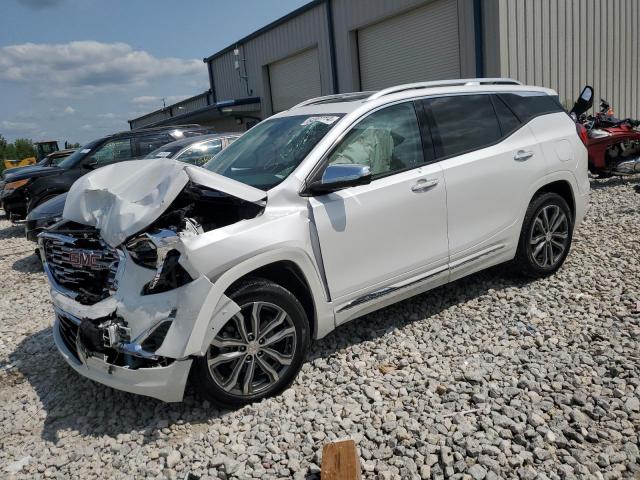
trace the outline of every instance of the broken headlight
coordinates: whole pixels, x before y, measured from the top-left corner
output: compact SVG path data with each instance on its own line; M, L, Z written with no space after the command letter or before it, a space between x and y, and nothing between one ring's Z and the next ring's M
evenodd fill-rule
M136 264L146 268L155 269L157 268L158 254L157 247L150 238L145 235L143 235L130 241L126 246L127 249L131 257Z
M175 250L171 250L164 256L162 264L158 266L154 278L143 288L143 294L154 294L161 293L175 289L193 280L186 270L179 264L180 253Z
M152 294L165 292L179 287L193 280L186 270L179 263L180 253L174 248L181 239L173 230L161 229L150 233L145 233L128 242L126 247L131 257L136 264L156 271L154 278L143 288L143 294Z

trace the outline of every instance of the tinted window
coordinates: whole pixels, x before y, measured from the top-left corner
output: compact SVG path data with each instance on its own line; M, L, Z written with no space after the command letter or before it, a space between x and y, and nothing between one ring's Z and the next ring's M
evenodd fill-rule
M425 104L431 111L440 139L440 144L435 146L439 156L451 156L478 149L496 143L501 137L500 128L489 95L460 95L428 99Z
M524 124L534 117L550 113L560 112L565 111L556 97L543 94L531 94L523 95L512 93L498 95L511 109Z
M521 123L515 115L507 106L498 96L493 96L495 110L499 121L503 137L508 135L520 127Z
M127 160L132 158L131 139L124 139L120 140L113 140L106 143L95 151L92 156L92 159L96 161L99 165L102 164L120 161Z
M138 141L139 156L145 156L151 152L164 145L175 140L166 134L154 134L152 135L146 135L139 138Z
M329 164L359 164L369 166L373 175L377 176L417 167L424 163L423 149L415 110L412 102L408 102L386 108L373 113L357 124L333 152L329 159Z

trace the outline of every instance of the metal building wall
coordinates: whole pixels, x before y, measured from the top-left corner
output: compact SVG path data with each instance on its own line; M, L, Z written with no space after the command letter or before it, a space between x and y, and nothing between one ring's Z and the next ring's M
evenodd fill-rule
M437 0L333 0L333 11L335 31L339 88L341 92L356 91L360 89L357 40L355 31L394 16L404 13ZM475 77L475 60L473 10L473 0L457 0L459 17L460 69L462 77Z
M320 4L253 38L237 46L240 50L240 59L245 59L248 84L240 78L239 71L234 68L236 58L231 50L212 60L214 82L218 101L253 96L259 96L262 100L262 118L271 115L270 93L268 83L267 66L271 63L310 48L317 46L321 73L325 73L321 79L322 94L332 94L330 51L325 3ZM245 68L241 61L240 74L245 75Z
M496 57L487 59L487 64L499 69L501 75L515 78L523 82L553 88L558 92L563 102L572 103L583 85L590 84L595 88L595 105L601 97L607 99L614 108L618 117L640 118L640 97L638 93L640 73L639 53L640 43L640 0L496 0L498 16L497 24L498 40L489 38L486 44L487 53Z

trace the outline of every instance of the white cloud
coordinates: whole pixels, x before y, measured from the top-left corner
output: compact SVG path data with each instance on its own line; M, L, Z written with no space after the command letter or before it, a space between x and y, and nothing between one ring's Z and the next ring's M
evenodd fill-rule
M40 128L38 124L29 122L16 122L4 120L0 122L0 128L12 132L32 132L37 130Z
M114 119L119 118L119 116L113 113L100 113L102 114L97 114L98 119L99 118L108 119Z
M94 129L94 127L93 126L89 124L86 124L80 127L80 129L84 131L90 131Z
M7 46L0 48L0 80L4 80L32 84L42 93L61 98L125 88L146 86L153 80L168 77L200 77L206 83L206 68L202 61L196 59L158 58L143 50L135 50L127 43L105 43L94 41L76 41L64 44L41 44L29 43Z
M70 106L68 106L62 111L66 114L73 114L75 113L75 109Z

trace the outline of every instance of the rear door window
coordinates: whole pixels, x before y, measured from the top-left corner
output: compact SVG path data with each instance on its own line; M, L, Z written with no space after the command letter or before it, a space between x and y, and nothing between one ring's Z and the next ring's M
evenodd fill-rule
M427 111L433 122L436 152L438 158L454 156L489 146L499 141L501 137L501 130L489 95L463 95L439 97L424 100Z

